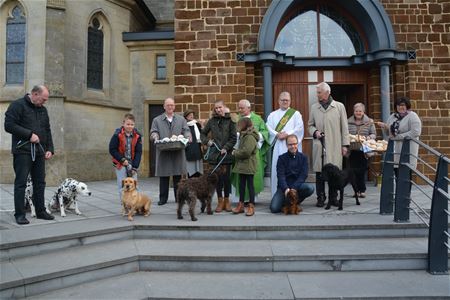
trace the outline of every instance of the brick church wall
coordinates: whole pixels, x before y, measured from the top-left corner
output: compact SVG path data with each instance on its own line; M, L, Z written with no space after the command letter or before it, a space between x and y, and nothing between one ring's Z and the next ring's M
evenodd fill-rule
M176 110L192 109L199 113L199 119L205 119L209 118L214 102L222 99L232 111L236 110L236 102L245 98L256 104L256 111L262 111L262 78L257 66L236 61L236 53L249 52L256 52L258 34L262 19L270 2L269 0L238 0L234 1L214 0L175 0L175 100L178 106Z

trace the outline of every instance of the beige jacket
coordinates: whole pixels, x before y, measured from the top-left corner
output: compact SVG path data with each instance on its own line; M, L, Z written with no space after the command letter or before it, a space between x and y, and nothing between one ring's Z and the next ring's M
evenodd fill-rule
M332 101L326 111L318 102L312 105L310 109L308 125L311 137L317 129L325 134L325 141L326 155L324 158L324 164L328 163L332 163L342 169L342 146L349 146L349 138L347 118L345 107L342 103L333 100L330 95ZM313 138L313 170L316 172L321 172L322 166L322 147L319 139Z

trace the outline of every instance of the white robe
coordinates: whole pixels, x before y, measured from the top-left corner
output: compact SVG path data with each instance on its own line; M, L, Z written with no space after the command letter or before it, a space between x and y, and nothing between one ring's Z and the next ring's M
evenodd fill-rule
M299 143L298 147L298 151L302 153L302 141L304 134L304 127L301 113L297 110L287 123L282 130L288 134L295 134L298 138ZM275 193L277 189L277 174L276 169L278 158L281 155L288 151L287 150L286 140L277 140L272 150L271 182L271 188L272 198ZM266 125L267 125L269 132L269 141L272 145L274 139L276 139L276 135L278 132L274 130L285 113L287 111L279 109L269 114Z

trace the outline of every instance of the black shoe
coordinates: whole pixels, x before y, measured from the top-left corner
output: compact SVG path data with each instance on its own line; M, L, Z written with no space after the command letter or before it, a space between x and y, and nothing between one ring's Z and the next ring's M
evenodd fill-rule
M36 218L39 219L49 220L53 220L56 218L53 215L49 214L45 211L39 213L37 213Z
M323 207L325 204L326 197L323 195L319 195L317 198L316 208L317 207Z
M16 223L20 225L25 225L30 223L26 218L25 216L20 216L16 217Z
M167 200L163 201L165 200L159 200L159 202L157 204L160 206L167 204Z

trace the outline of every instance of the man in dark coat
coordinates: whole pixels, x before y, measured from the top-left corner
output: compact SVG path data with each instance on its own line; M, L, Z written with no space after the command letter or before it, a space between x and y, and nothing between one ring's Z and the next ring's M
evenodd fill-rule
M55 217L47 213L45 209L45 200L44 195L46 183L45 180L45 160L49 159L53 156L54 150L48 113L44 105L48 99L49 95L48 89L42 85L37 85L31 90L31 94L27 94L23 97L11 103L5 114L5 121L4 126L6 131L12 134L12 142L13 164L15 172L14 192L15 212L16 222L21 225L30 223L26 218L24 203L25 192L28 174L30 174L33 182L33 201L36 211L36 215L37 219L53 220Z
M184 149L176 151L162 151L156 148L156 176L160 177L160 192L158 205L165 205L168 200L170 175L173 179L174 195L176 200L177 185L180 180L182 175L186 173L186 159ZM164 100L164 113L156 117L152 122L150 134L153 141L172 137L173 135L177 136L182 135L191 141L191 137L190 130L184 117L175 113L175 102L171 97Z

